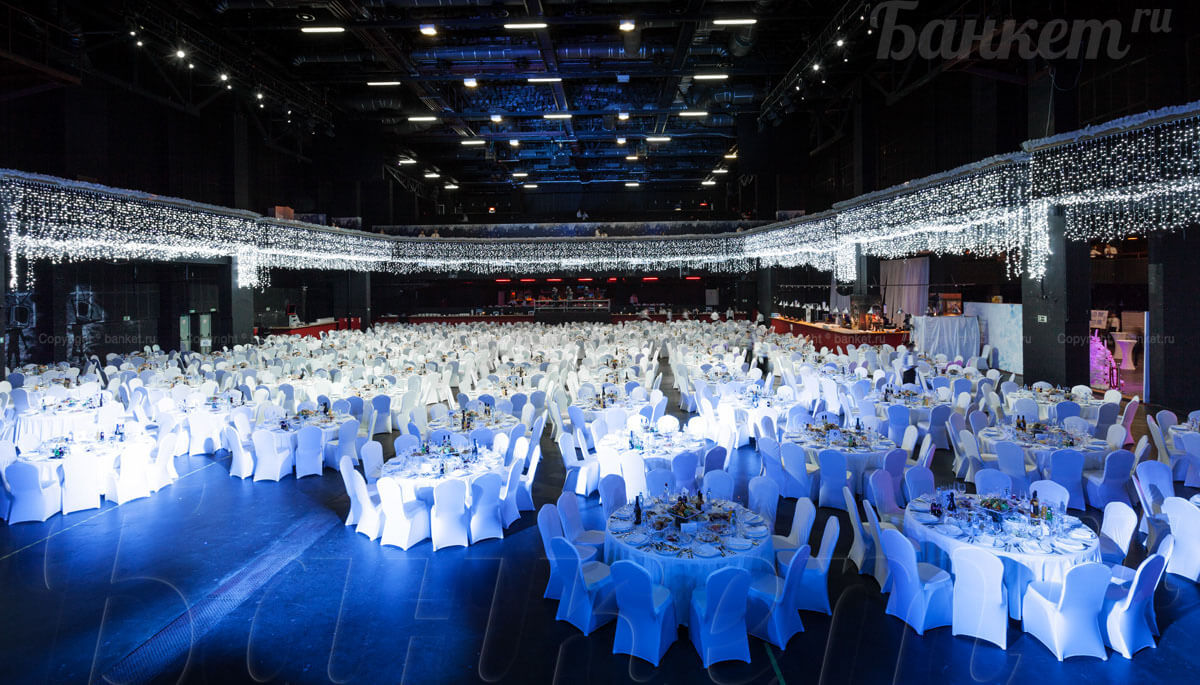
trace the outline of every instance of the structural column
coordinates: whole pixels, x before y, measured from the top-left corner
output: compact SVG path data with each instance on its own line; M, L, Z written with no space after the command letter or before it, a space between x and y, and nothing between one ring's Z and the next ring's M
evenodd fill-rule
M769 325L774 309L774 299L775 277L774 268L764 267L760 265L757 271L757 309L765 324Z
M248 287L242 288L238 286L238 275L239 259L235 256L230 258L228 268L224 269L220 284L220 308L223 313L221 329L215 332L214 349L253 342L254 308L253 289Z
M347 272L345 278L345 288L346 316L350 318L361 318L361 324L364 329L371 325L371 274L367 272Z
M1197 294L1200 289L1200 236L1194 230L1175 233L1153 233L1149 239L1148 301L1149 325L1144 334L1143 344L1146 348L1147 383L1142 397L1150 403L1180 411L1189 411L1200 405L1200 391L1195 381L1200 375L1200 357L1195 352L1200 339L1200 320L1197 316Z
M1064 234L1065 221L1060 207L1053 207L1048 218L1050 254L1044 277L1037 279L1022 276L1023 350L1024 378L1031 382L1041 380L1063 385L1090 384L1089 324L1090 320L1090 263L1088 243L1067 241Z

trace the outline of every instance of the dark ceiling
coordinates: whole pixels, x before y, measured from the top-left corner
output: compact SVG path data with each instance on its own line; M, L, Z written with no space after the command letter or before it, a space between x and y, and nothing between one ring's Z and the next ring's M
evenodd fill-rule
M846 66L854 53L868 54L861 3L790 0L589 1L367 0L183 0L160 2L77 2L60 9L57 20L85 43L89 73L99 65L120 74L131 60L144 61L143 72L170 82L162 97L203 108L209 100L229 96L244 98L265 136L345 135L396 163L394 171L416 182L485 190L506 185L602 183L688 188L720 184L737 174L736 143L739 127L756 127L763 101L816 41L831 41L830 66Z

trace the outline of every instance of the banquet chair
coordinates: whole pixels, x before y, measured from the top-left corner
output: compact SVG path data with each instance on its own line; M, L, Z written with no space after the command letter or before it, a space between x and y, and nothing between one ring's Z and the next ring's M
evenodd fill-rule
M801 497L797 500L788 536L776 535L772 536L773 547L777 554L784 550L797 550L800 546L808 544L812 527L816 518L816 508L810 499Z
M312 425L304 425L297 433L297 446L295 452L295 477L300 478L312 475L321 476L323 469L323 432L319 427Z
M460 479L447 479L439 483L434 489L434 503L431 509L431 535L434 551L451 546L469 546L469 538L470 516L466 505L467 491L467 483Z
M1172 536L1174 540L1174 547L1167 565L1167 572L1185 577L1194 582L1200 581L1200 508L1180 497L1169 497L1162 504L1161 509L1168 519Z
M637 657L658 666L662 657L677 638L677 625L673 598L668 588L654 583L649 572L644 568L631 560L619 560L612 565L610 571L614 587L618 609L618 616L612 654L625 654Z
M847 553L843 566L843 573L848 563L854 563L860 574L870 574L873 570L873 564L868 568L868 554L874 551L863 529L862 520L859 515L857 503L852 492L848 486L844 486L842 490L843 497L853 536L852 544ZM874 561L873 556L870 561Z
M770 530L774 530L779 497L779 491L777 483L768 476L761 475L751 478L748 484L748 502L750 510L760 515L765 519Z
M394 456L398 457L412 454L418 450L421 446L420 437L410 434L401 434L395 438L393 442Z
M324 450L324 457L327 465L333 466L340 463L341 457L348 457L352 463L359 463L359 450L362 444L366 442L367 438L360 438L358 434L359 428L359 422L352 418L348 418L338 427L337 438L326 443Z
M594 458L581 458L576 450L577 444L574 436L569 432L564 431L559 434L557 441L560 451L560 455L566 476L564 480L563 490L583 496L588 496L597 489L599 478L599 464Z
M906 500L910 502L923 495L932 495L936 490L935 481L932 471L927 467L918 465L910 468L905 472L904 483Z
M468 433L468 438L473 448L480 446L491 447L495 433L491 429L484 427L480 427L472 430Z
M624 479L618 474L611 474L603 477L599 485L599 492L604 518L606 522L613 512L627 504Z
M1147 647L1156 647L1154 637L1157 633L1157 624L1152 612L1155 591L1164 573L1166 560L1162 555L1152 554L1141 563L1127 586L1115 583L1110 584L1104 600L1100 618L1100 627L1105 643L1127 659L1132 659L1135 652Z
M1037 403L1034 399L1027 397L1022 397L1013 402L1013 406L1010 415L1014 417L1020 417L1025 421L1031 424L1039 421L1039 412Z
M1093 436L1099 438L1104 438L1108 435L1111 428L1115 426L1120 426L1124 428L1123 424L1119 423L1118 419L1120 412L1120 399L1116 401L1106 400L1097 410L1097 414L1095 419L1088 421ZM1119 448L1125 446L1123 444L1116 447Z
M783 578L777 576L772 569L752 575L747 597L746 620L750 634L774 645L780 649L785 649L790 638L804 630L799 614L805 563L798 563L784 569ZM795 556L803 560L808 559L810 549L807 543L795 550Z
M1178 457L1174 468L1177 480L1183 479L1186 487L1200 487L1200 434L1188 431L1179 433L1175 438L1176 445L1182 450L1182 454Z
M726 456L726 449L718 445L709 449L705 455L704 460L704 469L705 473L716 470L722 470L725 468Z
M180 443L182 432L182 426L175 423L168 428L168 424L164 423L159 430L157 444L150 467L147 473L148 484L151 492L155 492L173 483L178 477L174 467L174 448Z
M559 497L557 501L557 508L563 530L563 534L569 542L592 545L603 545L605 537L604 529L585 529L579 510L577 497L574 493L564 492Z
M429 508L417 498L406 499L402 488L392 477L380 478L376 485L380 501L379 508L383 516L383 524L379 544L399 547L405 550L431 536L430 517Z
M656 423L656 429L659 433L663 433L667 434L674 433L680 430L680 425L679 421L675 416L666 415L659 418Z
M946 422L953 410L949 404L940 404L930 409L928 420L920 420L916 423L918 430L928 435L932 435L934 443L938 449L950 449L946 428Z
M362 503L354 487L354 475L358 475L349 457L343 456L339 461L339 472L341 473L350 503L350 508L344 524L348 526L356 525L362 517Z
M1034 482L1030 486L1030 492L1031 496L1036 494L1041 504L1048 505L1056 509L1060 507L1066 508L1068 505L1070 494L1065 487L1058 483L1050 480L1039 480Z
M966 635L993 643L1003 650L1007 648L1008 608L1007 594L1004 582L1004 567L999 557L985 549L969 545L962 545L952 553L953 579L952 615L951 622L953 636Z
M1065 426L1066 419L1071 418L1080 418L1081 409L1079 404L1070 400L1065 400L1053 405L1054 417L1060 425Z
M732 500L734 495L734 479L730 474L722 470L706 472L703 479L703 490L705 494L705 498L709 500Z
M504 477L497 473L489 472L475 477L470 484L471 496L469 511L469 531L471 544L487 539L504 538L501 503L501 491L505 484Z
M187 430L189 438L188 455L210 455L216 452L221 446L219 428L215 420L205 412L201 411L190 412L187 418Z
M989 419L985 412L976 409L968 413L967 420L968 425L972 433L977 437L980 435L981 431L989 426Z
M866 520L866 531L872 547L873 557L870 572L879 585L881 592L885 594L891 591L890 578L890 571L887 558L882 543L882 530L895 529L894 525L890 523L881 524L872 504L866 498L861 501Z
M880 520L900 528L903 524L904 511L896 502L891 474L885 470L877 470L869 477L866 490L867 496Z
M1154 417L1147 414L1146 419L1147 427L1156 450L1158 460L1171 467L1174 481L1186 480L1187 462L1186 453L1181 449L1173 449L1165 441L1163 432L1158 422Z
M1133 535L1137 528L1138 522L1138 516L1129 505L1119 501L1112 501L1105 506L1102 519L1099 538L1099 544L1102 561L1109 565L1121 565L1126 558Z
M1000 441L995 443L994 447L996 451L997 460L996 464L1001 472L1008 476L1011 482L1010 487L1013 494L1024 495L1028 493L1030 473L1037 474L1037 467L1033 465L1027 465L1023 449L1018 445L1009 441Z
M620 456L621 468L621 474L624 480L626 488L626 501L632 501L639 495L647 492L647 479L645 462L639 454L628 452L622 452ZM672 487L674 482L674 478L672 474Z
M846 458L840 451L832 449L825 449L818 452L818 460L820 467L820 476L818 506L825 507L843 508L846 504L844 499L839 498L839 490L849 485L852 475L846 468Z
M715 571L708 575L703 587L697 588L693 591L690 603L689 635L706 669L714 663L734 659L750 663L750 658L746 619L747 598L750 582L750 573L744 569L727 567Z
M986 455L981 453L976 435L970 431L964 430L959 433L959 446L962 451L966 469L965 482L973 483L977 472L985 468L994 468L997 464L997 456L993 454Z
M532 495L532 489L539 468L542 455L540 445L533 445L533 451L529 458L527 469L521 477L520 486L517 495L518 511L534 511L534 506ZM515 459L514 463L521 463ZM527 440L525 437L520 440Z
M1085 420L1078 416L1070 416L1060 421L1062 428L1068 433L1077 436L1090 436L1092 431L1090 424Z
M1109 569L1099 562L1086 562L1073 567L1067 572L1062 582L1034 581L1026 588L1022 603L1022 629L1043 643L1059 661L1072 656L1093 656L1107 661L1107 654L1099 625L1099 618L1111 576Z
M906 536L894 529L884 529L881 533L881 544L888 564L891 590L885 613L899 618L921 635L927 630L953 624L953 595L954 589L950 574L934 565L917 562L915 548Z
M371 399L372 418L368 435L373 435L392 432L391 397L388 395L377 395Z
M696 480L698 465L698 455L694 452L686 451L674 456L672 460L672 469L675 479L676 487L681 491L686 490L692 494L698 491Z
M675 477L673 472L667 469L654 469L644 475L646 486L645 493L652 497L664 497L669 493L675 490ZM630 491L627 483L627 493Z
M538 509L537 518L537 525L542 541L545 556L549 562L550 570L549 579L542 598L559 600L562 595L562 581L558 566L553 561L551 541L556 538L561 538L563 533L557 507L550 502ZM586 564L594 561L599 552L596 546L576 544L575 548L582 563Z
M1115 423L1108 426L1107 430L1101 435L1096 437L1105 439L1107 446L1109 452L1123 448L1127 441L1126 431L1123 425ZM1144 434L1143 438L1148 439Z
M252 435L255 457L255 466L254 477L255 481L269 480L278 481L292 472L293 468L292 464L293 460L289 445L277 445L274 434L271 430L258 429Z
M364 477L368 486L373 486L381 476L384 462L383 455L382 444L377 441L371 440L362 445L360 452Z
M61 511L65 515L76 511L99 508L101 504L101 494L98 483L102 482L99 463L88 455L78 454L66 457L62 462L63 479L61 487Z
M503 483L500 493L500 516L505 528L509 527L516 521L520 519L519 494L520 492L523 462L514 460L507 465L507 474L501 476Z
M365 535L368 539L373 540L379 537L383 521L383 513L379 505L368 491L367 484L362 475L351 467L348 473L344 474L348 478L349 486L354 493L353 498L358 504L358 517L354 525L356 533Z
M62 501L62 490L58 477L58 467L54 468L45 480L42 480L40 469L35 465L22 461L13 461L4 468L4 475L13 501L7 519L9 524L31 521L45 521L51 516L61 511Z
M1128 450L1117 449L1106 455L1103 469L1083 471L1086 499L1090 506L1104 509L1109 502L1120 502L1127 505L1131 504L1127 491L1135 461L1134 454Z
M226 426L222 431L222 445L230 454L230 476L244 479L252 476L254 469L254 459L246 449L237 428L233 426Z
M1050 456L1050 465L1045 477L1061 485L1068 490L1069 496L1068 509L1086 510L1086 505L1083 490L1083 471L1084 455L1076 449L1065 448L1054 451Z
M975 487L976 493L982 496L1005 496L1012 489L1012 480L1008 475L997 469L989 468L981 470L975 474Z
M562 592L555 619L570 623L587 635L599 627L616 618L617 612L616 598L609 566L599 562L583 563L575 546L563 536L551 539L551 564L557 564L559 577L562 581Z

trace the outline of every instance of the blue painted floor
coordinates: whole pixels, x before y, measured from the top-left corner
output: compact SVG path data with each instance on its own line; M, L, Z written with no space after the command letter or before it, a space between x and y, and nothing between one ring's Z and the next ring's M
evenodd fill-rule
M659 668L612 653L613 623L585 638L570 625L554 621L555 603L541 598L548 572L533 514L528 513L499 540L433 553L427 541L406 552L370 541L341 525L349 504L338 475L260 484L228 477L228 458L180 458L181 480L151 498L0 530L0 683L158 682L569 683L758 683L1067 682L1110 683L1193 682L1200 671L1200 589L1170 575L1156 598L1162 636L1158 648L1139 653L1132 662L1112 653L1108 661L1074 659L1059 664L1041 644L1010 623L1009 651L952 636L946 627L919 637L884 612L884 601L874 580L834 563L831 579L837 604L833 617L804 613L805 628L782 652L751 637L752 664L734 662L703 669L684 629ZM557 498L564 475L555 446L545 438L543 467L534 494L538 504ZM744 447L733 464L741 493L759 461ZM585 522L600 526L599 502L593 496L584 506ZM790 524L792 505L785 501L777 517L785 529ZM949 455L938 454L938 474L948 479ZM845 515L822 509L812 532L819 537L826 515ZM846 532L838 552L843 555L851 539Z

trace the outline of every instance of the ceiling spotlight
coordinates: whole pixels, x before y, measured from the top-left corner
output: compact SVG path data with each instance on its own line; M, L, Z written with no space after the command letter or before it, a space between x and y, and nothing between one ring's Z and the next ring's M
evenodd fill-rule
M553 83L562 81L561 77L531 77L527 79L527 83Z
M671 138L667 136L648 136L645 140L650 143L661 143L670 142Z
M372 87L384 87L397 86L401 85L401 81L368 81L366 85Z
M526 22L522 23L508 23L504 24L504 28L508 30L530 30L543 29L547 28L547 24L539 22Z
M261 103L259 103L259 107L260 109L264 109L265 108L265 104Z
M569 113L547 113L543 115L543 119L569 119L573 116Z
M437 36L437 31L436 26L432 24L422 24L419 26L419 30L422 35L431 36Z
M708 113L705 111L696 111L687 110L678 112L679 116L684 117L702 117L707 116Z
M139 40L135 42L137 47L142 47L144 44L145 43L141 40Z
M435 179L440 177L440 173L432 171L424 172L424 178L431 179Z
M724 155L725 160L726 159L737 159L737 154L738 153L734 152L733 153L729 153Z
M813 71L819 71L820 69L820 64L815 62L812 66Z
M409 116L408 119L409 122L432 122L437 121L437 117L425 115L419 116Z
M512 175L515 178L524 178L528 176L528 172L513 172Z
M631 188L640 186L640 182L628 182L624 183L625 188L626 187L630 187Z
M340 26L306 26L299 29L304 33L316 34L329 33L341 33L345 31L345 28Z
M502 116L498 114L493 114L490 116L490 120L494 123L500 123L502 120Z
M484 145L487 141L483 139L467 139L460 141L460 144L466 146L473 146Z
M397 163L400 165L410 165L418 163L416 160L410 157L404 157L399 159Z
M129 33L130 36L136 36L137 34L138 33L134 30L130 30Z
M453 183L449 183L444 186L445 189L450 190L454 190L459 188L460 187L456 184Z
M186 57L186 53L183 49L179 49L175 52L175 56L180 59L182 59Z
M622 19L619 23L619 30L625 32L629 32L635 30L636 26L634 19Z
M629 155L625 157L626 161L637 161L639 158L639 156L635 154L636 155Z
M256 92L255 95L256 99L261 100L265 97L264 96L262 92Z
M626 143L626 138L622 136L623 137L618 137L616 140L617 145L625 145Z
M225 82L229 81L229 75L226 73L221 73L219 76L220 81Z
M189 69L194 69L195 67L194 63L189 63L188 66Z
M463 86L470 88L474 88L478 86L477 78L472 77L468 77L463 79Z
M716 184L716 180L705 180L701 182L701 185L707 186L711 186Z
M725 80L729 78L729 74L712 73L714 74L696 74L692 77L696 80Z
M527 183L522 186L526 189L536 189L539 185L531 183Z
M520 145L520 141L517 139L510 139L508 144L512 147L517 147Z
M753 25L757 23L757 19L753 18L734 18L730 19L718 19L713 22L716 25Z
M722 168L717 168L713 170L713 173L718 174L726 174L728 173L728 169Z
M226 88L227 90L231 90L232 89L232 85L230 84L226 84Z
M835 44L838 47L842 47L844 44L844 40L842 39L838 39Z
M624 121L629 119L629 113L623 111L618 113L618 120Z

